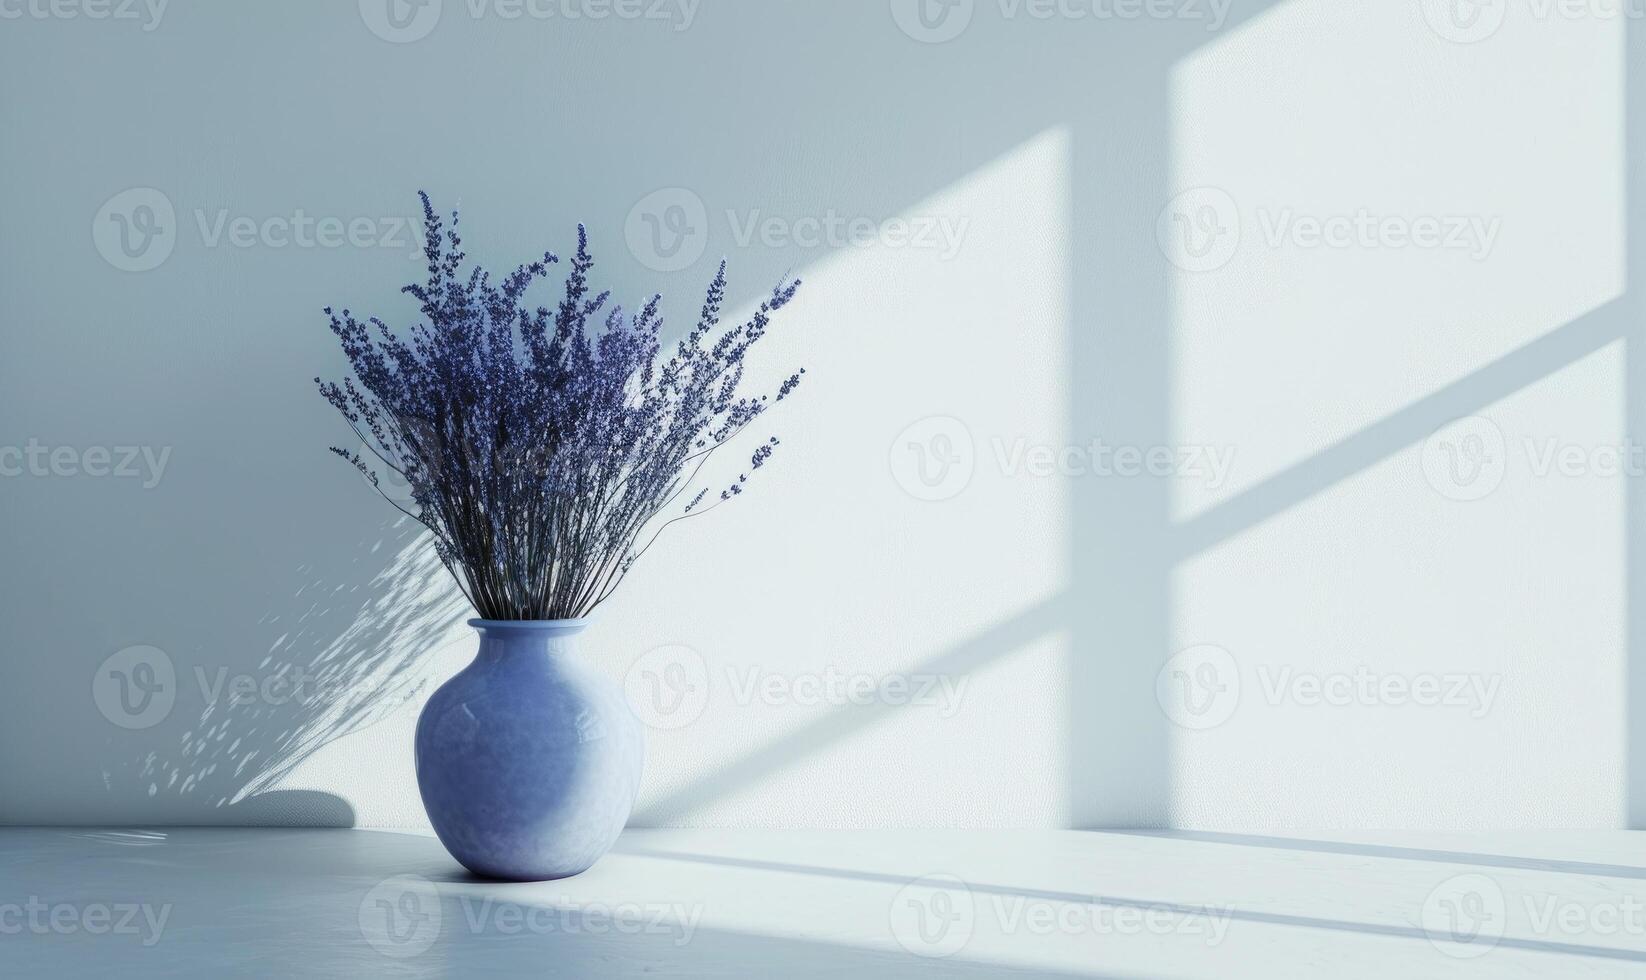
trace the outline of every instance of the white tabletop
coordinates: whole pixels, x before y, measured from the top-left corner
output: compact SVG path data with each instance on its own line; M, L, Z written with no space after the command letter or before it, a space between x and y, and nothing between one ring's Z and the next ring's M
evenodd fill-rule
M1617 832L1498 834L1306 834L1289 837L1147 832L635 830L590 873L557 882L505 885L471 878L426 834L362 830L195 829L0 829L0 975L7 976L573 976L995 976L1007 973L1120 977L1447 976L1514 977L1646 975L1646 836Z

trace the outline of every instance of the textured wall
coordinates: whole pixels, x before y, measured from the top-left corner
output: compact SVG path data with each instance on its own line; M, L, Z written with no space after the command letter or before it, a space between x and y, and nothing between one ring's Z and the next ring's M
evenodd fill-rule
M0 7L0 324L0 760L0 820L22 823L422 823L409 750L419 701L473 651L463 607L420 540L324 449L346 433L309 381L342 369L319 309L329 303L401 319L415 310L394 291L416 275L415 190L463 207L470 256L497 265L571 245L576 221L589 223L601 279L629 301L661 289L676 327L692 318L719 255L731 259L734 305L744 311L788 269L807 280L759 361L771 376L807 366L802 395L769 420L785 450L739 506L678 529L601 612L587 649L654 727L638 823L728 825L1618 826L1630 800L1629 514L1642 500L1629 267L1626 121L1646 111L1625 71L1626 17L1543 4L1486 5L1474 21L1448 3L1214 2L904 2L375 0L244 5L171 3Z

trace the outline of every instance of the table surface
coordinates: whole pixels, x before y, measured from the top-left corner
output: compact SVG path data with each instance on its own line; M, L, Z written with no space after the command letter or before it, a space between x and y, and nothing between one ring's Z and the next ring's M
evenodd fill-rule
M1053 976L1170 977L1399 976L1562 977L1646 975L1646 835L1615 832L1267 836L1174 832L654 830L628 832L603 862L575 879L525 884L492 883L467 875L428 834L362 830L147 829L0 829L0 976L629 976Z

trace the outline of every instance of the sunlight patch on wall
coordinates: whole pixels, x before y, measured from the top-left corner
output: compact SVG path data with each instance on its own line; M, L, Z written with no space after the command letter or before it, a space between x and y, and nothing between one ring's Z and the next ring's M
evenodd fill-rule
M1161 212L1160 244L1174 268L1174 437L1184 445L1217 447L1236 456L1227 481L1181 481L1173 512L1181 519L1202 512L1615 297L1623 289L1623 17L1536 16L1531 6L1513 3L1497 32L1468 44L1449 37L1426 3L1344 4L1321 0L1292 0L1180 61L1172 71L1173 199Z
M1173 649L1188 650L1161 675L1175 721L1173 821L1180 826L1225 830L1402 826L1462 829L1499 827L1506 813L1519 827L1606 828L1622 826L1626 672L1625 499L1629 481L1643 479L1641 454L1624 440L1624 345L1619 341L1480 410L1477 416L1369 465L1338 485L1279 514L1259 529L1184 562L1174 578Z
M1065 588L1068 478L1044 462L1066 444L1069 224L1068 135L1057 129L1040 134L964 180L904 210L909 229L961 228L958 248L942 238L881 240L844 248L801 273L806 282L796 303L784 311L750 372L775 380L802 364L808 370L793 407L780 405L744 446L727 448L721 476L733 480L758 442L775 432L784 442L751 491L724 512L683 524L637 567L622 596L590 632L588 645L654 717L637 823L743 825L919 825L959 813L982 823L1058 825L1066 808L1057 696L1062 675L1060 623L1039 608ZM956 783L955 760L995 758L1010 744L1017 788L1007 795L983 781ZM849 801L821 773L854 773ZM989 671L987 665L1033 647L1010 671Z

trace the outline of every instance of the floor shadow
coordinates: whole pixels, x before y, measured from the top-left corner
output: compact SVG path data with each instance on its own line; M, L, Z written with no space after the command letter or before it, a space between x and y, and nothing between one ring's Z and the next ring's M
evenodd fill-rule
M1353 921L1244 909L1231 906L1196 905L1134 897L1112 895L1106 892L1082 893L965 881L966 888L972 892L1018 897L1049 902L1092 904L1130 908L1141 911L1158 910L1181 917L1205 916L1212 912L1239 921L1313 929L1339 931L1431 942L1431 936L1422 926ZM906 885L912 880L907 876L796 864L635 849L629 853L650 857L750 869L814 875L887 884ZM1627 961L1646 962L1646 951L1507 936L1497 939L1493 945L1514 949Z
M1636 879L1646 879L1646 867L1555 859L1547 859L1362 843L1187 830L1109 830L1104 833L1184 840L1239 846L1441 863Z
M225 825L255 827L305 827L350 828L355 826L356 813L349 802L334 794L320 791L294 790L271 790L255 793L221 809L222 816L217 822Z

